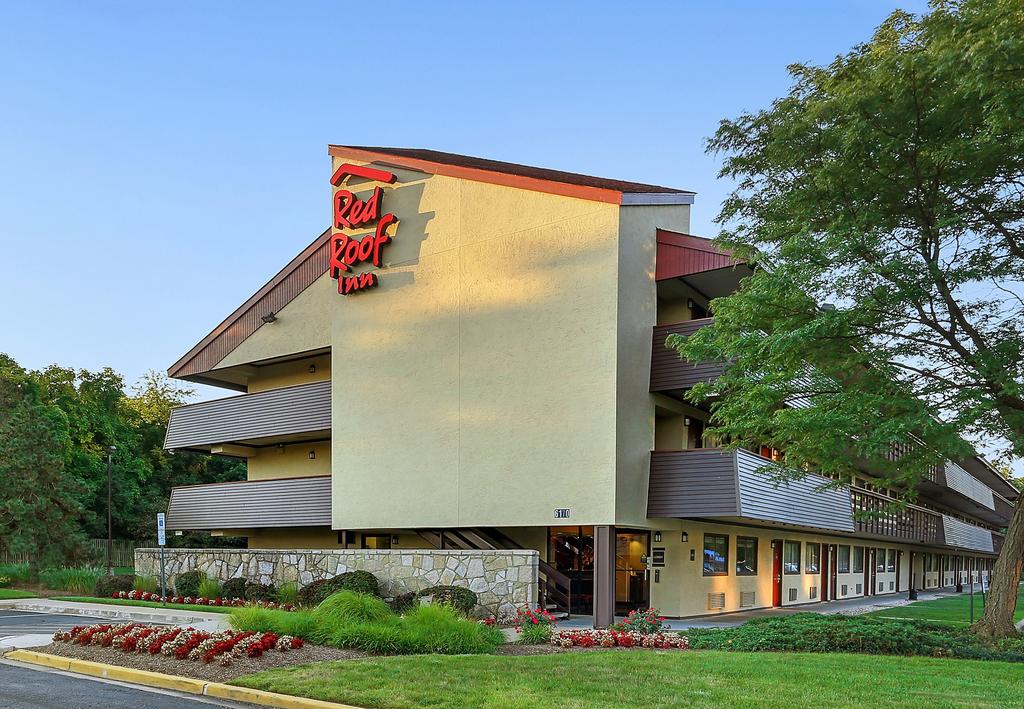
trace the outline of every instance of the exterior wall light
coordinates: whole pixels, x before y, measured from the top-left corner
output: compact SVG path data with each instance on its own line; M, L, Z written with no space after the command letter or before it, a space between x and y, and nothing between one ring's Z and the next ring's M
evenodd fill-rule
M397 545L399 542L399 536L395 535L391 536L391 541L392 545Z
M267 324L275 322L277 318L274 312L269 312L261 317L262 321Z
M316 365L314 364L310 364L308 370L309 373L315 373L316 371Z
M277 446L278 451L281 455L285 453L285 447L283 443L279 443Z
M684 416L683 423L684 427L690 427L692 423L692 419L688 416Z
M688 533L684 530L681 534L681 541L684 542L688 542Z
M310 450L308 453L308 457L311 461L312 460L316 458L316 454L315 450Z

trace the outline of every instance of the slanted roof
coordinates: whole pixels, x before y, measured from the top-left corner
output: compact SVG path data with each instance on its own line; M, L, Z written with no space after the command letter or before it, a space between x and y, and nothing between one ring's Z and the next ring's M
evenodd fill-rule
M389 166L400 167L465 179L618 204L691 204L695 193L691 191L648 184L593 176L426 149L360 146L329 145L328 153L333 156L365 160Z
M657 229L656 280L660 281L733 266L743 263L732 255L730 251L717 247L712 240L688 234Z

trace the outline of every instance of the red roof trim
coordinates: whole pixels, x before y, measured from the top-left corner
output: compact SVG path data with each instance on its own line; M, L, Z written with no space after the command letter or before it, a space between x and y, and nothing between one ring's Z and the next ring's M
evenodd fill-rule
M743 262L732 256L731 252L719 248L709 239L692 235L657 229L656 280L666 280L696 273L734 266Z

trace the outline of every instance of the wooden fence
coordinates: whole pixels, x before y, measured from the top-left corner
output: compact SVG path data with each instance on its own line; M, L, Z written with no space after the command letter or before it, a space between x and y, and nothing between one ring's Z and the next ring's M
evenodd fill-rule
M156 546L155 540L133 540L113 539L112 544L112 565L116 567L134 567L134 550L139 547L151 547ZM86 546L87 552L80 565L87 566L104 566L106 561L107 539L89 539ZM12 554L6 551L0 551L0 563L25 563L30 561L30 555L22 554Z

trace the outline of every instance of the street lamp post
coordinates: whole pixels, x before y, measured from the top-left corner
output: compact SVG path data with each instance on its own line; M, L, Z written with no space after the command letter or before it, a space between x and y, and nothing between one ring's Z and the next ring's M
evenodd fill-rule
M116 446L110 445L107 450L107 543L106 556L107 576L112 575L112 455L116 450Z

